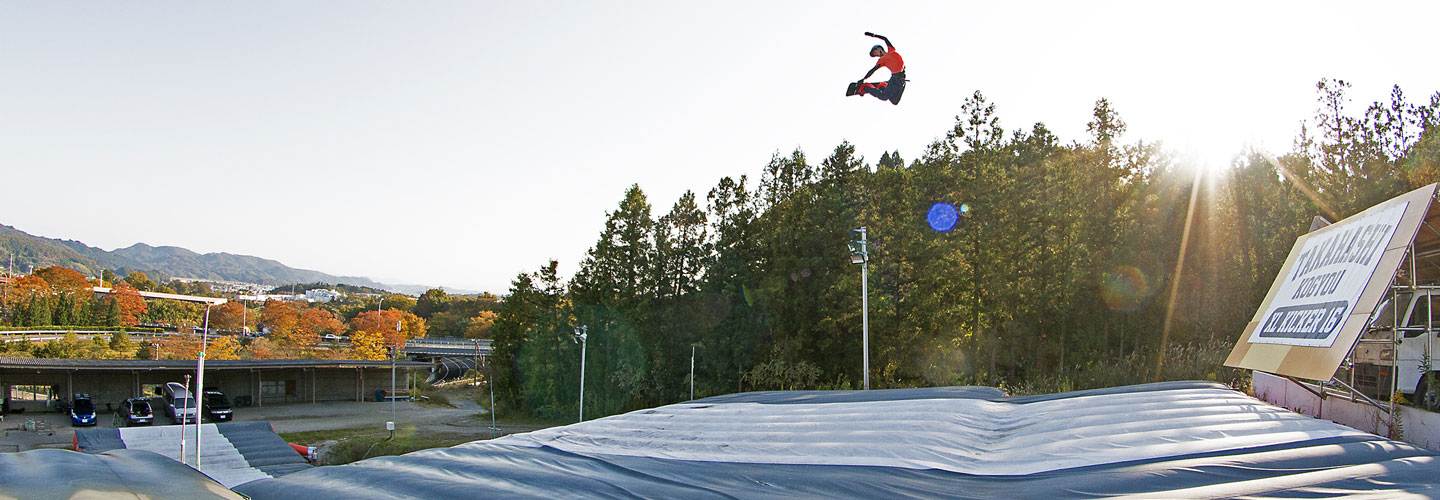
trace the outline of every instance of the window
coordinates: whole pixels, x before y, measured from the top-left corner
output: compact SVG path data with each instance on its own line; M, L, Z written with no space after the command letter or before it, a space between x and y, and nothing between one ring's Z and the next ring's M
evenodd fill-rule
M261 382L261 396L295 396L295 380L267 380Z
M51 400L56 399L53 393L51 386L39 385L16 385L10 387L9 399L13 402L42 402L48 405Z
M164 395L162 391L165 384L142 384L141 397L160 397Z

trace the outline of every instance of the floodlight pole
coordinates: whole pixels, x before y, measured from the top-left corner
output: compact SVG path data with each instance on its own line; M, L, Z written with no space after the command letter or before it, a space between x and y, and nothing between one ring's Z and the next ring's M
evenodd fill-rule
M851 231L852 237L850 244L850 249L852 257L852 263L862 264L862 329L863 371L863 390L869 390L869 379L868 316L868 254L867 231L865 227Z
M395 400L397 396L396 391L396 360L400 352L400 342L398 341L392 345L391 358L392 362L391 381L391 394L390 398L392 415L391 424L392 429L390 430L392 438L394 432L393 428L396 421L396 411ZM403 326L403 321L397 321L396 330L398 338Z
M585 357L587 345L588 329L588 325L583 325L575 328L575 333L573 339L582 345L582 356L580 368L580 384L579 407L579 421L583 422L584 379L585 371Z
M195 391L196 415L195 435L196 439L195 454L195 469L200 471L201 461L201 429L203 409L203 395L204 365L206 356L208 336L208 320L212 304L207 302L202 331L202 340L197 361L197 371Z
M692 344L692 354L690 360L690 400L694 401L694 376L695 358L695 354L696 346Z

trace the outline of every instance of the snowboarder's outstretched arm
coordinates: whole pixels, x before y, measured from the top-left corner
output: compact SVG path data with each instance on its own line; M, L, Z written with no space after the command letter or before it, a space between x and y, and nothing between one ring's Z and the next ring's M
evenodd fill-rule
M871 77L876 71L882 67L882 65L877 63L872 69L867 72L865 76L860 79L861 82L863 82Z
M888 50L893 50L894 48L887 38L881 35L878 35L871 32L865 32L864 35L872 37L877 38L883 41L886 45Z

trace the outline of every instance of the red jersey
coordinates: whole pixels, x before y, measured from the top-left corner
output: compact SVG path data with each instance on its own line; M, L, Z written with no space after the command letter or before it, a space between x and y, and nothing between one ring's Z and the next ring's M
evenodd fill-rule
M878 58L877 66L884 66L893 74L904 71L905 67L902 57L892 48L890 50Z

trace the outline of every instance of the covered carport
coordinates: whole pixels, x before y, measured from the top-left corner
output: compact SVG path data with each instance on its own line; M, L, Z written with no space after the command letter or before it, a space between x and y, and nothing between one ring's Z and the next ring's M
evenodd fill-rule
M153 389L169 382L185 383L185 375L195 376L195 361L0 358L0 394L7 400L10 410L45 411L52 409L56 400L66 400L76 393L88 393L102 409L107 402L114 406L128 398L156 396ZM224 392L241 404L255 405L329 401L355 401L374 400L374 390L390 387L391 361L326 360L206 360L206 385ZM403 384L408 373L417 370L429 371L430 363L401 360L394 363L399 383Z

